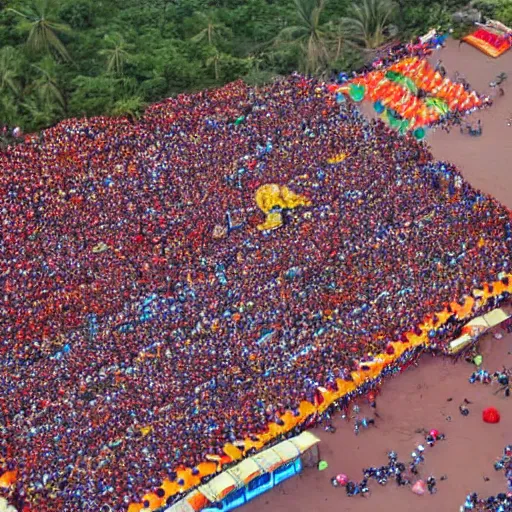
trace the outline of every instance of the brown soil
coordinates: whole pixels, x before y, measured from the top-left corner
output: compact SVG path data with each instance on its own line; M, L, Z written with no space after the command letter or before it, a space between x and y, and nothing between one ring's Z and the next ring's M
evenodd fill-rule
M314 431L322 440L320 447L321 457L329 463L329 468L322 472L310 468L244 507L245 512L360 512L374 510L381 512L457 512L469 492L475 491L486 496L507 490L503 473L494 471L493 462L501 453L504 446L512 442L512 397L507 398L502 394L494 395L495 387L467 382L475 367L465 362L454 364L451 359L423 356L418 367L409 369L402 375L385 383L377 404L378 417L375 428L363 429L357 437L353 432L353 425L340 418L335 421L337 432L333 435L318 429ZM437 158L455 163L474 186L493 195L512 209L512 127L507 127L507 120L512 114L512 50L495 61L465 44L459 48L458 43L450 41L447 48L433 56L434 60L441 58L450 76L456 71L461 72L477 91L490 94L488 83L503 70L511 77L504 85L505 96L497 99L490 109L474 113L469 119L472 123L481 118L484 134L479 138L461 134L457 127L448 134L440 129L429 133L428 140ZM368 498L347 497L343 489L331 487L330 479L338 473L345 473L355 480L361 480L361 468L387 464L386 451L396 450L401 460L408 461L412 450L424 439L416 430L436 428L445 433L447 439L426 450L426 460L421 469L421 477L435 476L438 481L438 492L434 495L415 496L409 488L398 488L393 481L381 488L375 481L370 482L371 494ZM493 371L512 366L512 334L498 341L488 334L481 340L479 349L484 358L483 368ZM495 406L501 413L501 422L495 426L482 422L482 410L489 406ZM460 414L459 406L465 398L470 401L470 414L465 417ZM439 481L442 475L447 475L447 481ZM361 412L372 414L368 407Z

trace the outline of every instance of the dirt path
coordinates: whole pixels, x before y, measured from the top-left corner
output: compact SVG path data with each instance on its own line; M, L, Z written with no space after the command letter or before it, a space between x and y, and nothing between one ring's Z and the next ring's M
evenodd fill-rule
M493 462L505 445L512 442L512 398L492 395L495 388L467 382L474 366L462 362L454 365L451 360L424 356L419 366L386 383L378 400L379 419L375 428L364 430L356 437L352 425L339 418L335 422L338 431L333 435L318 430L314 431L322 438L321 455L330 465L324 473L311 469L250 503L244 508L244 512L361 512L378 510L382 512L457 512L469 492L475 491L485 496L506 490L506 484L503 473L494 471ZM505 84L505 97L497 99L492 108L472 115L473 122L481 118L484 134L479 138L461 135L457 128L449 134L441 130L429 132L428 140L437 158L455 163L474 186L493 195L512 209L512 128L505 124L512 111L512 50L497 60L487 57L471 47L450 41L446 49L432 57L436 60L441 58L450 76L456 71L461 72L478 92L489 92L488 83L502 70L511 77ZM347 497L344 490L331 487L330 478L341 471L355 480L361 479L361 468L387 464L386 451L397 450L400 460L409 460L411 451L424 439L415 430L436 428L445 433L448 439L426 450L426 461L421 470L421 477L435 476L438 480L438 494L418 497L407 488L399 488L392 481L384 488L371 481L371 496L367 498ZM483 367L490 371L500 370L503 365L512 366L512 334L498 341L487 335L481 343L480 351L484 356ZM488 425L481 420L482 409L494 405L502 414L499 425ZM470 401L470 414L465 418L458 409L464 398ZM442 474L447 476L447 481L439 481Z
M458 43L451 41L449 46L439 54L451 78L457 70L463 74L476 91L486 94L492 92L488 85L500 72L505 71L510 78L504 83L505 97L496 98L493 107L473 113L467 120L474 123L480 118L483 128L483 134L480 138L460 134L460 130L454 128L449 134L439 129L430 133L428 141L432 146L436 157L441 160L447 160L457 165L466 177L475 187L493 195L501 202L512 209L512 127L507 126L507 119L512 116L512 50L497 59L490 58L468 45L462 45L459 50ZM437 60L437 54L432 60Z

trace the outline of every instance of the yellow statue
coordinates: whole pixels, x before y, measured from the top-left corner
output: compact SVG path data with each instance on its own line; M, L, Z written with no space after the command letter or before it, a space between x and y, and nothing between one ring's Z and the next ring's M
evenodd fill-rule
M346 153L339 153L339 154L327 159L327 163L332 164L336 164L342 162L346 159L347 155Z
M283 209L293 209L299 206L308 206L311 204L309 200L303 196L292 192L288 187L275 184L265 184L258 188L255 195L255 199L258 206L267 216L265 222L257 226L260 231L268 230L277 228L282 225L282 215L280 211L271 211L276 208Z

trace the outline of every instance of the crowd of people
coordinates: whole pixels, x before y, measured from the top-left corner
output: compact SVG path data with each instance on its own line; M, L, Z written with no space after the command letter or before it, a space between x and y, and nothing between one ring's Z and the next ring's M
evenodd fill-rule
M68 120L0 154L0 388L0 471L16 469L19 473L12 495L20 510L55 511L99 510L103 503L118 511L160 486L163 478L175 479L178 466L194 467L209 454L221 454L224 444L260 434L287 409L297 414L300 400L313 400L318 385L334 389L337 379L350 379L350 372L379 353L387 351L428 314L439 310L483 283L496 281L509 273L512 242L509 211L492 198L470 187L452 165L434 161L427 147L408 137L399 137L377 121L366 121L350 103L336 105L324 84L295 74L263 88L250 88L239 81L216 90L181 96L150 107L138 122L104 117ZM265 218L254 202L255 189L266 183L279 183L308 198L312 205L283 212L284 226L262 234L256 228Z

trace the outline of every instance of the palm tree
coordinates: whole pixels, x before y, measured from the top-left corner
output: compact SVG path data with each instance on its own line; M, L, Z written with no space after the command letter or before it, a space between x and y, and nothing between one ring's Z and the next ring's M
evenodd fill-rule
M52 111L66 112L67 108L67 104L64 95L59 86L56 77L56 69L55 62L50 58L46 58L37 65L33 64L32 67L38 72L39 77L34 83L35 89L41 105L46 109Z
M45 51L54 53L67 62L72 60L58 34L69 34L71 30L69 26L59 21L55 14L54 6L55 8L54 0L34 0L31 4L20 10L8 9L23 18L19 25L21 30L28 32L27 46L35 52Z
M99 54L107 58L107 72L119 75L123 74L124 65L131 57L129 50L133 49L134 45L126 43L122 36L119 34L113 34L104 36L105 43L106 41L110 48L106 48L99 51Z
M37 96L31 96L26 98L22 105L24 109L29 115L31 120L31 124L37 128L37 129L50 126L54 123L56 119L55 110L49 106L42 103L40 98Z
M222 23L218 21L212 13L197 12L195 16L203 28L194 36L191 39L192 42L200 42L207 41L208 46L212 46L217 42L231 35L231 30Z
M332 56L332 61L335 62L341 57L344 49L345 37L345 33L338 19L336 23L332 21L328 23L329 46L331 50Z
M386 41L388 32L391 27L391 19L395 12L396 4L391 0L359 0L351 5L348 15L340 20L340 25L347 41L356 46L368 49L376 49Z
M5 46L0 51L0 91L9 90L17 97L20 95L21 87L18 81L20 73L19 59L16 50L10 46Z
M220 69L222 65L222 61L226 58L226 54L222 53L218 49L214 47L212 55L206 60L206 67L213 67L215 80L219 82L220 76Z
M175 0L161 0L162 11L161 14L160 32L160 36L164 37L164 30L166 23L166 14L167 8L170 4L175 2Z
M304 71L308 73L315 73L326 68L329 61L329 54L327 46L327 39L328 25L321 25L321 15L325 7L327 0L294 0L296 9L297 19L296 25L286 27L280 32L274 42L279 45L288 43L294 45L299 45L304 54L303 65Z
M12 126L20 122L19 103L14 101L12 101L12 97L4 94L0 94L0 117L2 125L5 124Z

